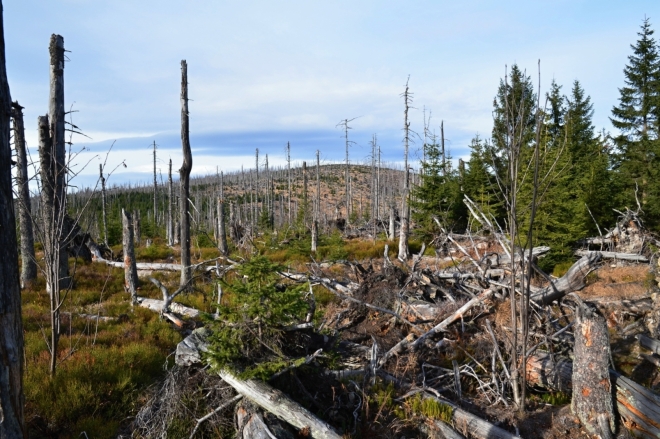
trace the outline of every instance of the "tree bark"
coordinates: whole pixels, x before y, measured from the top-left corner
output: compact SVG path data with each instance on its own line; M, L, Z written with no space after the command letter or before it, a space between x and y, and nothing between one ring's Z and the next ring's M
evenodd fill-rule
M131 295L131 303L133 304L137 303L137 293L138 279L134 249L133 223L129 213L122 209L123 241L124 264L125 282L125 290Z
M295 427L301 429L309 428L312 437L316 439L341 439L341 436L328 424L316 417L306 409L295 402L283 393L263 382L254 380L240 380L230 373L222 370L219 374L222 379L239 393L243 395L259 406Z
M103 238L105 244L108 245L107 226L107 222L106 199L106 180L103 174L103 164L99 164L100 177L101 187L101 193L102 215Z
M612 391L609 373L610 347L608 330L605 320L596 310L578 300L575 332L574 363L572 379L573 398L571 404L572 411L580 420L584 426L590 433L599 435L603 438L611 438L611 432L615 429L612 399Z
M51 158L48 162L53 184L53 214L50 219L53 230L56 234L54 238L60 248L57 259L58 269L58 283L60 289L67 288L70 281L68 274L68 259L66 250L67 244L66 239L68 234L64 219L66 212L66 173L67 175L65 132L64 85L63 73L64 67L64 45L62 36L53 34L50 40L49 50L50 54L50 91L48 120L49 124L49 136L51 140L52 148Z
M563 297L568 293L582 289L585 285L585 278L595 267L600 258L600 252L595 252L584 256L571 267L564 276L552 282L553 283L541 291L530 296L531 300L541 305L548 304Z
M174 194L173 192L172 169L172 161L170 158L169 162L168 181L168 209L167 232L168 246L174 246L174 230L173 207L173 198Z
M652 439L660 438L660 396L649 389L640 385L616 372L609 369L609 376L615 388L617 411L621 417L623 425L637 437ZM527 360L526 368L527 382L531 384L555 391L572 392L573 363L567 360L553 361L551 356L545 354L531 357Z
M223 173L221 171L220 178L220 195L217 201L217 211L218 233L218 242L219 250L222 255L228 255L228 246L226 229L225 210Z
M6 72L4 33L4 26L2 18L2 4L0 0L0 246L3 250L3 257L0 266L0 355L3 360L0 364L0 404L3 420L0 424L0 439L21 438L26 436L24 425L24 399L22 386L24 355L23 329L21 315L21 300L19 279L15 213L13 207L10 136L11 98Z
M24 288L32 284L37 276L37 267L34 248L34 239L29 188L28 170L25 140L25 133L22 107L15 101L13 105L12 117L14 122L14 141L16 152L16 183L19 197L18 202L21 247L21 287Z
M411 99L409 92L408 81L403 95L404 99L404 181L402 197L401 223L399 234L398 260L404 261L408 259L409 255L408 243L409 231L409 208L408 204L409 188L408 156L409 144L410 123L408 119L409 106Z
M190 232L189 207L189 180L193 162L189 136L188 90L187 73L187 64L185 60L181 60L181 67L182 76L181 89L181 134L183 158L183 163L180 169L180 217L181 265L182 265L180 286L188 283L191 277Z

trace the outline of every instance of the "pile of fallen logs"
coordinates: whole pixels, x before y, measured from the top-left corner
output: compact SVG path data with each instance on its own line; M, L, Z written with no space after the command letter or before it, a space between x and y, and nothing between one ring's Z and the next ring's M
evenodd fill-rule
M660 342L641 333L649 324L636 324L655 309L654 300L647 298L610 303L606 300L588 300L576 293L586 285L588 276L606 259L615 259L621 264L648 264L652 258L642 243L650 240L634 235L644 232L635 214L627 211L615 229L598 238L585 239L586 248L576 253L579 258L563 276L555 279L539 270L536 261L551 249L545 246L526 250L515 248L469 200L465 200L472 213L489 231L488 236L444 234L435 242L446 254L424 257L424 249L408 263L391 262L386 251L382 262L344 262L344 277L337 278L330 264L312 264L307 272L280 272L282 282L307 284L313 297L313 287L322 287L337 298L323 309L313 304L304 320L283 330L305 334L300 340L309 340L308 355L276 373L267 381L239 378L235 370L209 370L205 355L212 347L212 333L203 327L195 330L177 346L174 376L182 370L200 370L219 379L224 393L190 421L190 437L202 437L206 425L223 419L233 425L241 438L290 438L393 437L488 438L549 437L510 415L521 406L513 392L512 380L520 380L526 388L522 395L535 410L548 409L540 396L545 390L571 395L571 411L587 434L610 438L626 429L637 437L660 437L660 395L618 372L610 347L610 334L637 332L640 346L653 354L640 354L640 360L660 366ZM162 407L171 407L161 395L181 380L170 379L137 416L133 427L139 437L162 437L169 429ZM164 300L137 298L139 304L158 312L181 327L186 319L199 319L200 311L178 305L174 300L187 286L171 292L154 278ZM624 309L637 320L631 325L610 331L604 310L608 306ZM512 315L508 303L528 298L528 325L523 325L520 314ZM231 260L223 267L203 264L204 269L220 277L240 264ZM534 269L534 282L527 284L520 273ZM92 251L98 261L109 263L98 252ZM135 261L120 263L127 271ZM176 398L175 392L168 390L167 399Z

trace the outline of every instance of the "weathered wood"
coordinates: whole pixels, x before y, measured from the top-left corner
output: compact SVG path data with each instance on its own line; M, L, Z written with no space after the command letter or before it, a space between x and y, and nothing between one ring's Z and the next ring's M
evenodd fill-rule
M520 437L492 424L489 422L461 408L452 402L443 398L439 398L424 392L424 397L432 399L453 409L452 414L452 422L455 429L468 435L471 437L487 439L521 439Z
M169 305L169 310L177 314L186 316L192 318L196 318L200 316L200 311L196 309L187 307L172 301ZM166 302L161 300L146 298L138 296L136 300L141 307L147 308L159 313L163 311L163 308Z
M660 341L642 334L638 334L636 337L640 345L641 346L649 350L650 350L656 354L660 354Z
M656 439L660 436L660 396L649 389L636 383L613 370L609 370L609 375L616 392L617 413L621 416L623 425L637 437ZM555 363L549 355L537 355L529 358L526 364L527 368L527 382L531 385L535 385L549 389L570 392L572 388L572 376L573 364L565 359Z
M238 407L236 414L238 429L240 433L240 438L245 439L271 439L275 437L269 430L263 419L262 414L255 410L247 410L244 406Z
M174 194L173 190L172 169L172 161L170 157L169 161L168 180L168 208L167 215L168 213L167 228L167 238L169 247L174 245L174 234L175 236L174 227L173 207L174 199L173 201Z
M21 268L21 287L24 288L32 284L37 276L37 267L34 248L33 219L31 211L31 205L29 189L28 164L26 151L25 132L22 108L17 102L12 103L12 112L14 139L14 144L16 152L16 182L18 197L18 211L20 230Z
M448 326L459 320L471 309L489 299L493 296L493 292L491 289L487 289L466 303L451 315L431 329L419 337L411 346L413 349L417 349L422 346L426 339L438 333L446 330Z
M228 246L226 229L225 210L224 189L223 174L221 171L220 176L220 194L217 200L217 206L218 238L217 237L219 251L223 255L228 255Z
M462 435L443 422L436 420L428 420L427 422L428 424L424 426L430 439L465 439L465 436Z
M124 260L123 265L125 282L124 287L131 297L131 303L134 304L137 302L137 295L138 277L135 259L134 245L133 226L132 218L129 213L122 209L123 243L123 248Z
M11 106L11 98L6 72L4 30L2 15L3 8L0 0L0 247L3 253L0 268L0 356L3 360L0 364L0 404L3 422L0 423L0 438L17 438L28 437L24 427L24 398L22 385L24 357L23 329L21 315L21 301L16 230L16 222L13 205L11 169L10 126Z
M101 188L101 200L102 212L103 242L107 245L108 242L107 225L106 196L106 180L103 174L103 164L99 164L99 168Z
M633 254L617 252L601 251L599 252L595 251L581 250L577 250L574 254L581 257L588 256L595 253L599 253L602 258L609 259L616 259L629 261L640 262L644 262L648 263L649 260L646 256L638 254Z
M572 385L573 395L571 405L572 412L578 417L583 425L590 433L599 435L603 438L609 438L615 429L611 387L609 372L610 350L609 335L605 319L595 308L578 300L575 326L574 365L572 379Z
M584 256L574 264L570 268L564 276L556 280L539 292L531 295L530 299L536 303L544 305L560 299L567 294L582 289L585 285L585 278L595 267L600 258L600 252L595 252L588 255Z
M187 73L187 64L185 60L181 60L181 94L180 98L181 104L181 134L183 158L183 162L179 171L180 175L180 219L181 261L181 278L180 285L185 285L190 281L192 274L190 268L191 263L190 244L189 192L190 174L192 169L193 161L189 136L188 90Z
M229 385L233 387L237 392L243 395L262 408L295 427L299 429L309 428L311 435L314 439L341 439L342 436L335 431L330 425L314 416L312 413L292 400L282 392L261 381L251 380L240 380L231 373L225 370L219 373L220 377Z

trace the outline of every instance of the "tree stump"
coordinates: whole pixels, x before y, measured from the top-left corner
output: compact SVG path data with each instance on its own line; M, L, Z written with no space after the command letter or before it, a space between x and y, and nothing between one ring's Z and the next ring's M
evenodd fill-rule
M595 308L585 303L575 294L570 294L577 304L576 311L574 362L572 381L573 395L571 405L572 411L591 434L598 434L602 438L611 438L615 427L614 422L612 390L609 373L610 346L608 332L605 319Z

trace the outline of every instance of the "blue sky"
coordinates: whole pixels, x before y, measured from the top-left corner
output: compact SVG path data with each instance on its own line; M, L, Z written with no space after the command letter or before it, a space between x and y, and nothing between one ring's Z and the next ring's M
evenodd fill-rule
M409 74L416 110L411 112L412 128L421 133L424 107L432 112L432 127L437 130L442 119L454 158L468 155L467 145L475 133L488 138L492 125L492 101L506 65L516 63L537 79L537 60L541 60L541 89L544 94L553 78L568 92L573 81L578 78L594 103L596 128L612 130L608 118L623 83L623 69L644 16L649 16L654 29L660 29L660 3L654 0L606 1L555 0L517 1L307 1L115 0L4 0L4 15L8 75L13 99L23 104L29 145L36 146L36 116L47 113L48 85L48 43L51 32L63 35L69 58L65 71L66 102L76 110L73 121L93 140L75 136L76 148L86 147L75 162L91 164L81 173L81 184L91 184L110 143L116 141L108 160L109 169L124 161L110 181L149 181L152 166L150 143L159 144L159 166L165 174L167 159L172 158L176 170L180 165L180 59L188 60L193 174L254 166L254 148L269 156L271 164L283 165L285 141L290 140L293 160L313 160L317 148L326 162L343 159L344 148L337 122L356 117L351 135L358 144L351 150L352 161L362 162L369 153L368 141L377 133L387 162L402 161L401 131L403 112L401 93Z

